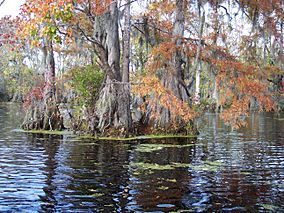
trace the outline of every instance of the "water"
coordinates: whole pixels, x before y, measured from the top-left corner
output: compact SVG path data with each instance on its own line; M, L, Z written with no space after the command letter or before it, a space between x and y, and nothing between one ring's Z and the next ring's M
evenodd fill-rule
M109 142L81 139L65 136L35 135L12 131L20 125L22 115L15 105L0 104L0 212L168 212L172 211L201 212L284 212L284 115L268 114L253 114L249 119L248 128L232 132L223 126L217 115L207 115L203 123L203 129L197 141L193 143L189 140L176 139L153 141L148 140L128 142Z

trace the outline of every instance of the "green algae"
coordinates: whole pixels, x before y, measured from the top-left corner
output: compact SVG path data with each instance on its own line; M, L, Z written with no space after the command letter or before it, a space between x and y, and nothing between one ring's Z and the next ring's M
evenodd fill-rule
M102 193L95 193L90 196L97 197L101 197L105 195Z
M161 190L168 190L170 188L166 186L159 186L158 189Z
M130 163L130 167L135 168L142 171L149 170L172 170L178 168L190 168L195 171L217 171L221 168L222 164L220 161L204 161L203 164L199 165L194 165L187 163L180 163L174 162L176 163L167 164L163 165L154 163L146 163L142 162ZM137 175L141 174L138 171Z
M172 165L176 168L186 168L193 167L193 165L192 164L184 163L173 163Z
M274 205L268 204L260 204L260 206L266 210L273 211L277 211L275 210L279 209L279 207Z
M205 165L201 165L193 166L192 169L196 171L214 171L214 172L218 170L218 167L214 166L212 166L204 164Z
M77 140L78 139L92 139L110 141L130 141L135 140L154 139L158 139L177 138L193 138L197 137L193 135L172 135L168 134L162 135L147 135L128 137L125 138L121 137L110 137L112 136L106 137L100 137L93 135L88 134L84 134L82 135L77 135ZM17 129L12 131L17 132L22 132L35 134L39 134L58 135L76 135L71 131L65 131L51 130L53 131L47 130L27 130Z
M150 163L136 162L137 163L132 162L131 164L130 162L130 167L134 167L140 170L171 170L175 168L172 165L166 164L167 165L155 164L156 163L152 164Z
M175 179L165 179L165 181L173 183L176 183L178 181Z
M161 150L165 148L185 148L194 146L194 144L186 144L182 145L176 144L141 144L137 146L136 149L137 152L152 152Z

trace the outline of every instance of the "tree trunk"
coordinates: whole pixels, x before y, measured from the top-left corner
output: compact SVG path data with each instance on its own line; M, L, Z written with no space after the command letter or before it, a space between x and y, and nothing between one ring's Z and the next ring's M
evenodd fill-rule
M213 87L213 92L212 96L214 103L215 112L218 112L219 108L219 97L218 88L217 75L217 71L215 70L214 69L212 65L210 69L214 77L213 82L214 80L213 84L214 88ZM214 27L213 25L214 35L215 35L213 41L213 45L216 46L217 46L217 41L219 34L218 10L218 4L214 5ZM214 52L212 55L213 58L216 58L216 54Z
M130 26L126 27L125 30L126 35L124 48L125 52L123 61L124 65L122 74L120 71L120 50L118 26L118 13L117 2L115 1L111 3L108 11L102 15L96 17L94 29L94 37L96 41L94 44L95 51L98 56L100 65L107 75L107 79L100 93L99 98L96 104L96 115L98 118L97 130L104 134L108 130L117 130L117 135L127 136L131 128L130 98L129 83L129 52L129 40L130 36L127 31L130 31ZM130 19L126 17L127 25L130 23ZM114 131L112 134L116 134Z
M46 45L42 48L43 54L43 60L44 74L45 80L44 85L42 89L35 90L29 94L30 98L29 104L24 121L22 125L23 128L29 130L33 129L54 130L63 130L63 119L59 111L57 102L55 94L55 63L54 59L53 48L51 42L46 42Z
M198 66L196 70L196 81L195 86L196 86L195 90L194 101L195 104L200 104L200 90L201 74L201 61L200 63L199 61Z
M130 107L130 87L128 83L129 82L130 62L130 40L131 24L131 20L130 7L131 1L127 0L127 4L125 10L125 19L123 35L123 70L122 74L123 90L125 94L122 98L125 99L126 104ZM131 132L132 126L132 119L131 115L130 108L127 107L124 114L126 123L126 131L127 135L130 130Z
M199 1L198 5L199 21L198 43L194 69L196 73L196 83L195 96L194 98L195 104L199 104L200 102L200 86L202 66L200 58L202 43L202 37L204 28L205 20L205 11L201 16L201 4Z
M181 47L182 43L182 39L184 34L184 14L185 0L177 0L176 3L175 19L172 34L173 40L177 48L174 54L173 59L170 63L174 69L166 70L164 75L163 75L161 80L164 87L172 91L174 95L179 99L177 100L183 101L187 103L189 102L189 94L185 87L183 70L182 67L182 57L181 52L178 47ZM173 122L178 123L178 131L184 131L185 124L183 123L182 119L174 120L175 119L172 115L171 111L164 107L158 105L157 108L160 113L160 117L156 121L156 125L167 131L171 131L172 126Z

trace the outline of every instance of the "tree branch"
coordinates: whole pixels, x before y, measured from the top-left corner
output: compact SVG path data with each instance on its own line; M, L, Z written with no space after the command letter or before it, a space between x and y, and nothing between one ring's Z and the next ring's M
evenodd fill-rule
M0 3L0 6L2 6L2 5L5 1L6 0L2 0Z
M139 0L133 0L131 1L119 6L119 10L121 7L128 6L126 5L131 4Z
M218 5L218 7L224 9L227 16L228 16L231 22L232 18L228 11L228 10L225 6L221 5Z

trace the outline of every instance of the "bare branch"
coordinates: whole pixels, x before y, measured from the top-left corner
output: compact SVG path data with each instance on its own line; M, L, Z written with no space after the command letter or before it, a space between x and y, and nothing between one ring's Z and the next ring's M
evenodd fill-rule
M229 18L230 22L232 19L232 18L228 11L228 10L225 6L221 5L218 5L218 7L224 9L226 14Z
M131 4L139 0L133 0L131 1L119 6L119 8L126 6L129 4Z
M6 0L2 0L0 3L0 6L2 6L2 5L5 1Z

